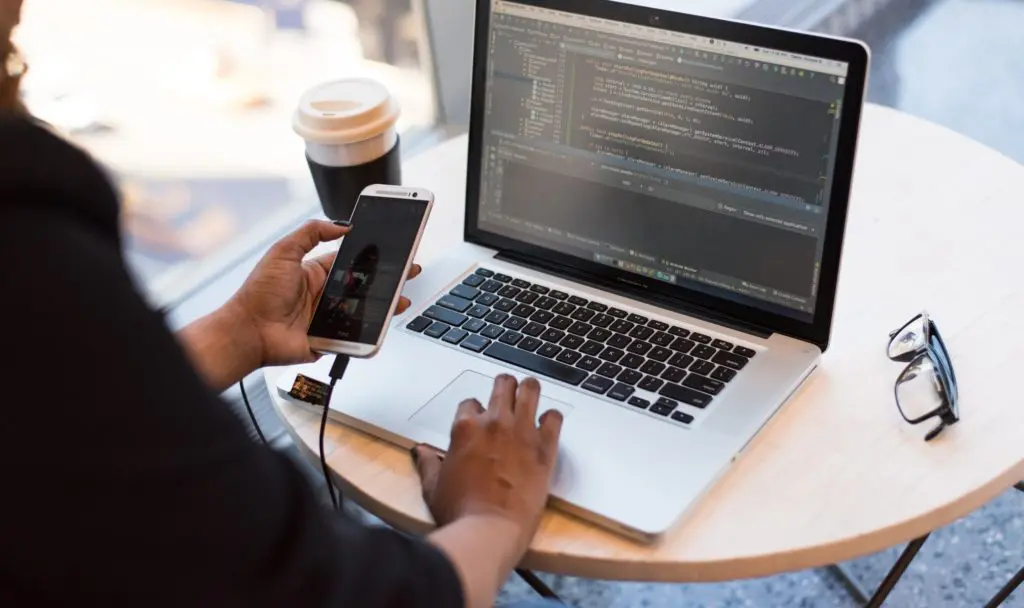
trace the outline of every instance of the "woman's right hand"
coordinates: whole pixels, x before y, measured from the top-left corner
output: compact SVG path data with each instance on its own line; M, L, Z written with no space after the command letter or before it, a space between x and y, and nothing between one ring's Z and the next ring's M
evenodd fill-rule
M538 526L547 498L557 456L557 447L563 419L561 413L553 409L542 416L539 427L535 424L541 387L535 378L527 378L520 385L513 376L501 375L496 378L487 410L475 399L464 400L459 406L452 429L449 451L443 461L437 453L423 446L414 447L413 453L422 482L424 498L439 527L467 517L478 516L499 517L513 523L517 530L519 557L525 552Z

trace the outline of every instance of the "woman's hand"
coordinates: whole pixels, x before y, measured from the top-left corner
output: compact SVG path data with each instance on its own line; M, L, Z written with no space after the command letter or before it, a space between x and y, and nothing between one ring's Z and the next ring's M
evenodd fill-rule
M230 303L245 316L258 336L261 347L260 358L261 366L303 363L315 361L319 356L310 350L306 333L320 293L334 262L335 254L330 253L308 261L302 261L318 244L338 239L348 233L349 228L322 221L309 221L299 229L274 245L259 263ZM401 297L396 311L398 315L410 306L409 300ZM415 264L408 275L411 280L422 270Z

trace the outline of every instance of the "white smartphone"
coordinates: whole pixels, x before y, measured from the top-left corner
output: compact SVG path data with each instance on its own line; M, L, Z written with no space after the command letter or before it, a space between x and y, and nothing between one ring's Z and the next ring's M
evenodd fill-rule
M362 190L351 218L352 230L343 239L333 266L320 296L307 333L312 351L333 353L365 358L375 355L381 347L425 228L434 200L433 194L425 189L375 185Z

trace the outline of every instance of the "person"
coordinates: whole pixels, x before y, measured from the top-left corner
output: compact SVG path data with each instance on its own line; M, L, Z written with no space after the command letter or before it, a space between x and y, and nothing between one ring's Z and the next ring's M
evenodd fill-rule
M22 66L10 41L22 0L0 0L0 279L5 388L0 464L4 493L0 532L0 605L291 606L489 606L536 531L556 458L561 416L551 411L535 424L540 388L536 381L500 376L486 408L472 399L459 405L446 458L418 446L414 451L425 500L439 527L424 538L414 538L384 527L368 527L324 508L302 472L288 457L250 440L241 422L216 395L259 367L313 361L305 333L317 295L331 265L331 256L302 261L317 244L342 238L348 228L313 220L272 246L240 289L221 308L172 335L160 313L146 306L123 262L116 196L104 172L85 154L30 118L18 101L17 85Z

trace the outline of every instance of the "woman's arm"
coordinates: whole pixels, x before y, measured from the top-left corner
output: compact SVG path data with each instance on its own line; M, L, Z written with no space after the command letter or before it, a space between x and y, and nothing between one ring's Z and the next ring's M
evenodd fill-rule
M261 366L261 345L257 331L245 311L233 300L212 313L193 322L179 331L177 337L196 370L214 392L222 392Z

